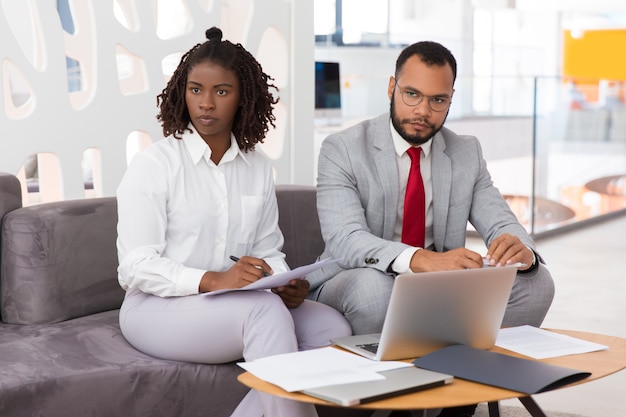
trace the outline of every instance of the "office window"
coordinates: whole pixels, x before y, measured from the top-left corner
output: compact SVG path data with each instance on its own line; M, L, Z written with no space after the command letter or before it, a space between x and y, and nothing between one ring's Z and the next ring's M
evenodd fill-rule
M343 39L345 44L381 45L386 43L388 32L388 2L377 0L342 0L342 17Z
M317 43L333 43L337 45L371 45L380 46L388 43L389 24L388 20L389 2L378 0L315 0L314 7L314 27Z
M336 15L335 11L336 5L336 0L315 0L314 5L314 32L316 36L332 36L336 29Z

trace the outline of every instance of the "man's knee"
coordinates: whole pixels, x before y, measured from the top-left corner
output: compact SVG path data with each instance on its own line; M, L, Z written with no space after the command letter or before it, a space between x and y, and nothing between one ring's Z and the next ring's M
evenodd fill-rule
M545 266L541 265L533 274L519 274L514 285L509 302L503 325L508 326L514 326L526 324L536 326L540 326L544 319L552 303L555 292L554 282L550 273Z
M382 327L393 285L393 278L377 270L365 268L344 271L325 283L319 294L318 300L335 308L343 313L350 323L355 334L379 332Z
M548 269L544 265L540 264L539 267L534 275L527 278L528 284L528 290L530 297L538 307L547 310L550 306L553 300L555 293L555 287L553 279Z

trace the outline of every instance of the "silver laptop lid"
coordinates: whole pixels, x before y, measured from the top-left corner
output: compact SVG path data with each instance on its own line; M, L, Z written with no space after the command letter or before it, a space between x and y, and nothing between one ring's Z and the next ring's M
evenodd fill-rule
M493 348L504 315L517 270L515 267L487 267L476 269L405 274L396 277L381 335L376 360L393 360L418 357L450 344L462 344L481 349Z

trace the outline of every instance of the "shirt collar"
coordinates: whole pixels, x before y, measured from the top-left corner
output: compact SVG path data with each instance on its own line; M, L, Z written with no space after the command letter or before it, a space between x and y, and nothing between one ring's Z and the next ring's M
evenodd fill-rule
M196 164L203 158L209 163L212 152L210 148L198 133L196 133L191 124L190 126L191 132L187 131L182 135L182 139L186 146L194 164ZM250 163L246 157L245 153L240 149L233 133L231 133L231 145L222 158L220 164L234 160L238 155L249 165Z
M389 125L395 151L398 157L401 157L409 148L413 146L408 142L398 133L393 124L390 117ZM431 149L432 143L432 137L429 141L424 144L417 146L421 147L425 157L429 157Z

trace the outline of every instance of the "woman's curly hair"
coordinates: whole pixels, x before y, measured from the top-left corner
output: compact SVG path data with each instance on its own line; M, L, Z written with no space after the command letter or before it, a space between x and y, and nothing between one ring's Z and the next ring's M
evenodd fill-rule
M219 65L237 75L240 87L240 103L234 119L232 130L240 148L245 151L253 150L257 142L263 142L270 125L275 128L273 109L279 98L272 95L269 88L278 89L272 82L273 78L264 73L260 64L240 43L234 44L227 40L222 40L222 31L215 26L206 31L207 41L196 45L183 55L179 64L165 88L157 97L157 106L161 109L156 118L161 122L164 135L180 139L185 130L189 130L190 116L186 105L185 96L187 77L191 68L200 63L209 62Z

